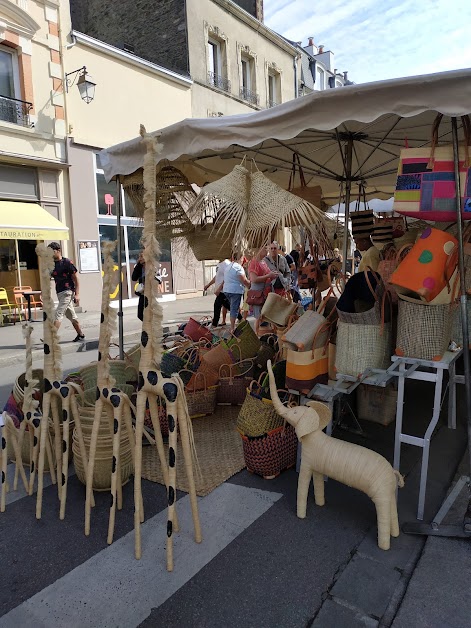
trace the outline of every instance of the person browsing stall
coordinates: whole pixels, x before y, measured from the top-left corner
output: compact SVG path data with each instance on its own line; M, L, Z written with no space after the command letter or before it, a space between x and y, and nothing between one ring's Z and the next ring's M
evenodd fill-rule
M351 214L352 228L352 234L356 247L361 253L362 257L358 268L358 272L365 271L369 266L373 271L377 270L380 260L380 252L373 244L371 237L374 230L374 214L370 211L359 211Z
M77 334L72 342L77 342L84 340L85 336L80 326L74 305L79 305L80 300L79 291L79 281L77 269L71 260L62 256L61 245L57 242L52 242L47 246L53 250L54 268L50 276L54 280L58 302L55 314L55 327L59 330L64 315L70 320Z
M277 277L272 282L273 290L277 293L281 293L290 290L291 274L288 263L283 255L279 254L279 246L277 242L272 242L269 247L269 253L264 259L270 270L277 273Z
M224 278L224 293L228 300L230 307L230 329L232 333L235 328L235 323L238 316L242 297L246 286L250 288L250 283L245 274L242 264L243 257L239 252L235 252L232 256L232 263L225 269Z
M267 256L267 247L263 246L254 256L250 262L248 268L250 282L250 290L260 291L266 289L267 283L269 287L271 281L277 277L279 273L270 270L264 258ZM253 314L256 320L255 327L256 334L259 334L262 305L252 305Z

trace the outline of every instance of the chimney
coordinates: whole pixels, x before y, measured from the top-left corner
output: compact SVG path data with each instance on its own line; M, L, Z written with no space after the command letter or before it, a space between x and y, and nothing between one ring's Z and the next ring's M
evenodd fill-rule
M334 70L334 75L335 77L338 73L338 69L336 67Z
M318 50L318 54L323 54L324 50L324 45L319 45Z
M343 73L343 77L346 82L348 79L348 71L344 71Z
M309 37L308 40L308 46L314 46L314 41L313 43L314 38L313 37Z
M264 19L264 13L263 0L256 0L256 19L263 23Z

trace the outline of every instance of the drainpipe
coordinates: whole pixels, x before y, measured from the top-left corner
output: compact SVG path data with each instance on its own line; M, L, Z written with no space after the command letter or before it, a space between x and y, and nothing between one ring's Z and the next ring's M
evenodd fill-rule
M300 55L296 54L293 59L294 77L294 98L298 98L298 74L297 59L298 61Z

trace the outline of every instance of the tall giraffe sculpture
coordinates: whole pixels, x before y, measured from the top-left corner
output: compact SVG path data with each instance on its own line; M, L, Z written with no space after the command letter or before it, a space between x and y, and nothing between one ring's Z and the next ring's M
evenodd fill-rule
M135 557L140 560L142 554L140 525L143 519L141 492L142 448L142 438L146 404L148 402L156 437L161 439L158 415L157 398L165 399L169 426L169 478L167 490L168 504L167 537L167 571L173 571L173 534L175 526L177 426L179 427L182 447L189 487L189 491L196 542L201 542L202 538L198 510L193 465L196 460L192 426L185 395L183 382L177 374L167 378L163 376L159 368L162 354L162 309L157 299L157 282L153 281L156 271L156 260L161 253L155 234L156 190L156 155L160 147L156 139L146 133L145 128L141 125L140 133L146 146L143 177L145 210L143 236L146 277L144 292L144 311L141 338L141 354L139 369L136 421L136 442L134 488L135 502Z
M54 427L54 444L58 490L60 505L60 520L64 519L66 503L69 456L69 439L70 417L74 418L80 450L85 464L87 459L76 398L78 390L76 385L62 380L62 354L58 338L58 331L54 324L54 306L51 295L50 274L54 268L53 253L51 249L42 243L37 245L36 250L39 260L41 289L43 301L44 372L44 390L42 416L40 420L39 437L39 454L32 454L38 456L38 486L36 508L36 518L41 519L43 490L44 467L46 448L49 432L49 419L51 414ZM60 428L61 428L60 413L62 417L62 443Z
M95 411L91 438L88 464L86 468L85 532L86 536L90 534L90 524L93 493L93 476L100 423L105 409L109 420L110 432L113 438L113 446L111 476L111 500L107 542L111 544L113 540L116 511L116 506L120 510L122 506L122 481L120 459L121 433L123 418L131 446L132 458L134 464L134 434L132 426L131 402L127 394L115 387L115 381L110 372L109 363L110 359L109 348L112 335L116 327L117 313L115 309L111 307L109 295L112 291L112 279L114 275L114 262L112 254L116 246L116 241L102 243L103 265L103 283L97 370L97 385Z

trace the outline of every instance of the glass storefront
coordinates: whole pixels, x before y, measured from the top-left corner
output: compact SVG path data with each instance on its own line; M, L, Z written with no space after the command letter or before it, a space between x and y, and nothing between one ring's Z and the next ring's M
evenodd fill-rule
M123 299L134 298L135 282L131 278L133 269L142 248L141 240L143 229L142 220L137 217L136 211L130 199L121 190L122 198L122 207L121 228L122 248L121 253L122 265ZM113 241L117 239L117 186L115 182L106 183L103 172L97 168L96 173L98 226L100 241ZM160 263L161 273L165 278L162 287L163 292L169 294L173 293L173 288L171 266L171 247L170 240L163 239L159 241L161 249ZM116 265L116 272L118 272L118 253L116 249L113 255ZM112 299L117 299L119 295L117 290L112 295Z

